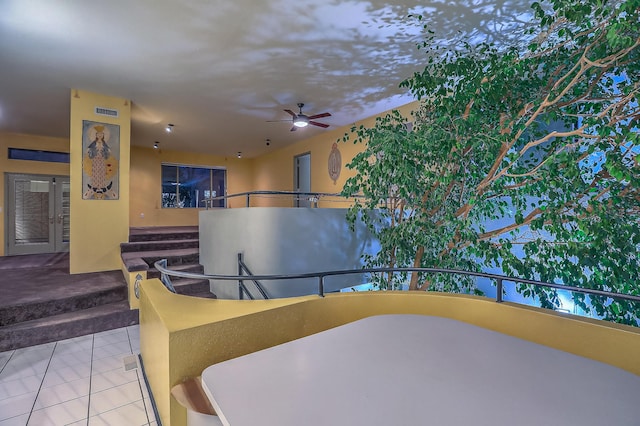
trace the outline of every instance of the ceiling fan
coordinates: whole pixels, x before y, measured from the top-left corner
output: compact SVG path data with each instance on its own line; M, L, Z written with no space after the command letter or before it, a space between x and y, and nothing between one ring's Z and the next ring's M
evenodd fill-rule
M292 116L292 120L270 120L267 122L275 122L292 121L293 125L290 131L295 131L299 128L305 127L309 125L312 125L324 128L330 127L328 124L318 122L313 120L320 118L332 116L327 112L310 116L303 114L302 109L305 105L302 103L298 103L299 113L297 114L292 111L288 109L283 110Z

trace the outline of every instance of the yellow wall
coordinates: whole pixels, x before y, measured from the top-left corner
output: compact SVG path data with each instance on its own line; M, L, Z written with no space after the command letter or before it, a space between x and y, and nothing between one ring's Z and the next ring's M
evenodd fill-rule
M481 297L431 292L363 292L330 294L323 298L316 296L258 301L211 300L177 295L168 292L157 278L142 282L140 303L141 321L141 350L146 372L163 424L169 426L185 426L186 412L169 394L171 387L190 377L198 376L209 365L279 344L373 315L390 314L411 314L434 315L458 320L609 364L640 375L640 330L632 327L562 314L552 311L509 303L497 303L491 299Z
M129 229L129 188L130 146L130 104L128 100L73 89L70 94L71 104L70 137L71 166L70 171L71 182L70 243L70 273L77 273L103 271L120 269L121 262L119 243L128 241ZM118 200L82 200L82 174L83 170L82 125L84 120L120 125L119 196ZM119 110L119 118L114 118L95 115L94 110L96 106Z
M197 225L199 209L161 209L161 162L169 163L224 167L227 171L227 190L229 194L249 191L253 189L253 160L222 157L211 155L171 151L132 146L130 150L130 170L125 170L129 149L124 150L121 144L120 174L120 200L110 201L82 200L80 194L73 193L72 208L79 207L72 219L72 241L76 242L74 236L79 234L81 252L71 256L78 262L99 267L95 271L106 270L102 261L96 266L91 257L111 257L112 253L89 254L86 249L87 245L100 246L95 248L101 251L109 248L104 245L108 239L95 240L102 237L92 234L93 230L83 231L89 225L80 217L82 224L76 224L77 215L105 213L99 223L105 227L112 222L127 229L125 234L120 228L120 237L109 242L113 250L119 254L119 242L128 240L128 227ZM5 182L5 173L40 174L66 176L70 176L70 164L54 163L7 159L7 148L18 148L70 152L69 139L20 134L0 133L0 204L2 208L0 226L0 256L5 256ZM246 204L244 197L229 200L229 208L242 207ZM125 219L119 210L120 206L126 209L124 201L128 193L130 197ZM121 265L109 263L108 270L119 269ZM129 176L129 183L124 187L123 176ZM91 121L112 122L95 117ZM72 186L72 191L81 186L81 179L77 186ZM74 224L83 228L74 231ZM79 147L76 156L83 155ZM113 209L118 210L117 214L113 214ZM73 250L79 245L71 245ZM105 101L98 104L105 106ZM101 244L93 244L98 240ZM91 226L96 222L91 221Z
M159 226L198 225L198 209L194 208L180 209L161 208L161 163L170 163L201 166L222 167L227 169L227 190L228 194L250 191L252 180L252 160L232 158L203 154L161 150L134 146L131 150L131 178L130 225L134 227L153 226ZM245 202L244 198L237 198L229 201L229 207L242 207Z
M347 178L353 176L354 172L345 167L357 153L363 149L363 145L356 145L351 141L346 143L338 142L338 146L342 159L342 167L339 179L334 183L328 175L328 160L333 144L350 131L352 124L332 130L323 132L313 137L262 156L255 158L253 189L258 190L281 190L292 191L294 176L294 157L307 153L311 153L311 192L339 193L342 189ZM252 206L286 206L282 200L263 198L256 198L256 202L252 202ZM410 117L410 111L417 106L412 103L397 109L406 117ZM373 126L376 118L372 117L354 124L358 125ZM334 203L335 207L345 208L344 204ZM323 207L332 207L332 204L324 204Z
M5 174L9 173L69 176L69 164L63 163L52 163L35 161L17 160L10 160L7 158L8 152L8 148L15 148L39 150L45 150L57 152L69 152L69 143L68 139L62 138L55 138L42 136L7 133L0 133L0 238L1 243L0 250L0 256L4 256L6 247L5 234L6 209L5 188Z
M7 148L11 147L70 152L70 143L68 139L16 134L0 134L0 170L4 172L71 176L72 205L71 232L71 263L73 272L83 272L119 269L119 243L128 239L128 227L198 225L198 209L161 209L161 162L169 163L223 167L227 169L227 193L231 194L254 190L293 190L293 157L307 152L311 153L311 191L337 193L341 191L346 179L353 174L344 167L362 147L351 143L337 143L342 157L341 175L335 184L327 174L328 159L333 143L340 139L352 126L346 126L326 132L254 159L241 159L211 155L154 149L130 145L129 106L124 104L126 100L78 91L80 98L75 98L74 90L71 97L72 117L71 131L73 140L72 165L16 160L7 160ZM81 133L83 119L120 125L121 139L120 156L120 199L116 201L82 200L80 187L82 166ZM284 198L253 197L251 206L291 205L291 200ZM115 108L120 111L120 118L116 120L92 114L95 105ZM0 226L0 256L5 254L4 206ZM228 200L228 207L244 207L246 200L242 197ZM4 203L4 173L0 178L0 203ZM340 203L321 203L322 207L345 207ZM355 124L373 125L374 117ZM399 109L407 116L413 104Z

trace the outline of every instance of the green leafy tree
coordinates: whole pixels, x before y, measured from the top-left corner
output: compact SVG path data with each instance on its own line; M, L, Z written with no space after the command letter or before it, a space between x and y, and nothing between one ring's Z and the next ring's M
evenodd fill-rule
M351 221L362 216L382 244L379 254L367 258L368 266L405 266L453 268L476 271L498 267L507 275L630 294L640 295L640 153L638 93L640 89L640 0L612 2L597 0L559 0L548 3L532 3L533 16L524 47L474 44L461 39L456 48L442 47L425 25L427 37L420 47L425 53L426 68L400 84L416 96L419 105L408 120L396 111L377 119L374 127L354 127L342 140L363 144L363 150L347 165L357 173L344 184L343 195L364 194L351 210ZM637 324L640 307L629 302L593 297L587 304L583 295L573 294L574 301L583 309L620 323ZM472 278L411 274L410 289L479 293ZM536 295L544 307L559 306L557 292L519 285L519 291L528 296ZM379 285L391 288L409 276L379 276ZM377 210L377 215L357 214Z

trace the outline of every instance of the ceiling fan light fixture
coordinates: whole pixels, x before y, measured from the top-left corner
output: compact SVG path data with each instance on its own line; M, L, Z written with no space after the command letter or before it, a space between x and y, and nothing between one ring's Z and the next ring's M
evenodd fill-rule
M279 121L292 123L291 131L295 131L299 128L303 128L310 125L328 129L329 125L315 120L319 118L329 117L332 115L328 112L312 115L305 115L302 111L303 106L304 108L304 103L298 103L299 110L298 114L289 109L284 109L284 111L291 116L291 120L266 120L269 122L275 122Z
M305 127L309 125L309 120L307 116L300 114L293 120L293 124L297 127L301 128Z

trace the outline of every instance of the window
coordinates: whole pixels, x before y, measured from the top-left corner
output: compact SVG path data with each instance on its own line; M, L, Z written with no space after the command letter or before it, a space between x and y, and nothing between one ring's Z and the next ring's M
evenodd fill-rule
M24 160L48 162L70 163L70 153L26 149L14 148L8 148L8 159Z
M219 168L198 167L166 164L162 164L162 208L203 208L207 207L207 198L225 195L226 177L226 170ZM209 205L212 207L225 207L225 200L216 200Z

